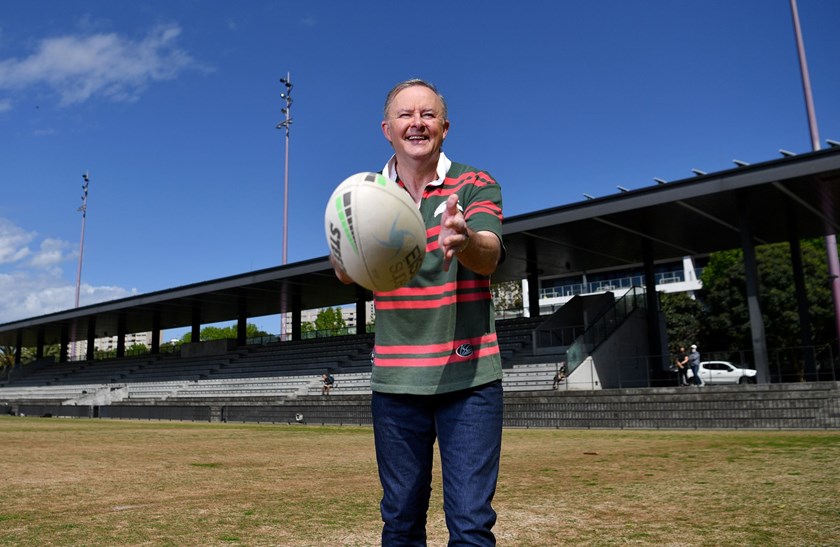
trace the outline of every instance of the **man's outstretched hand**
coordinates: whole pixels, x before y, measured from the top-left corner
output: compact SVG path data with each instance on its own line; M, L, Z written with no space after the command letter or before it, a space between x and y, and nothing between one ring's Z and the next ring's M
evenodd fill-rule
M452 260L457 254L465 249L469 244L470 237L464 216L458 205L458 194L453 194L447 199L446 204L441 220L441 228L439 234L438 243L444 254L443 270L448 271Z

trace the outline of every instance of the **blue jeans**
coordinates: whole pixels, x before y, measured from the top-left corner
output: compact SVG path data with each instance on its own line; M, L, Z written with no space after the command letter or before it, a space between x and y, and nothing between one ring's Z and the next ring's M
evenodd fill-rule
M699 376L699 365L697 364L691 364L690 367L693 373L693 378L692 378L694 385L702 385L702 381Z
M441 459L445 516L450 538L449 545L495 545L495 538L491 530L496 520L496 514L491 505L498 477L503 413L503 395L501 382L497 381L477 388L447 394L427 396L372 393L372 410L377 460L383 495L380 507L383 521L382 546L426 545L426 522L431 488L434 442L438 440Z

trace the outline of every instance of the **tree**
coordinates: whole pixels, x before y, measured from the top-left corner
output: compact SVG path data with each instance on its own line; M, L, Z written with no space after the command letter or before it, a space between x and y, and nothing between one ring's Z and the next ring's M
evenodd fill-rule
M15 365L15 348L10 346L0 346L0 378L5 378L8 370Z
M320 310L317 315L314 324L316 331L326 331L335 333L336 332L346 328L346 324L340 308L327 307Z
M700 294L703 304L703 319L701 333L701 347L710 347L723 350L728 349L737 350L746 347L750 339L748 312L746 302L745 278L742 252L739 249L712 253L702 275L703 290Z
M12 367L15 363L15 347L11 346L0 346L0 372L6 367ZM30 363L36 359L36 348L24 347L21 351L21 363L24 364ZM58 358L60 351L60 346L57 344L50 344L43 347L43 354L45 358L53 357Z
M117 354L116 349L106 350L101 350L96 348L94 352L94 360L100 360L111 359L116 358Z
M127 356L137 356L144 355L150 353L149 348L145 344L139 343L133 344L124 351Z
M660 298L661 308L665 318L667 334L671 350L675 352L682 346L687 348L698 339L700 331L702 307L696 299L691 297L688 293L681 293L661 293Z
M703 289L700 294L704 304L701 334L706 347L733 350L748 348L751 344L750 320L746 300L746 282L742 251L737 250L712 253L702 275ZM785 348L802 346L801 332L795 292L789 244L779 243L755 247L759 281L759 297L768 348ZM833 329L833 308L830 287L828 283L825 250L821 240L802 240L801 252L812 334L811 345L833 344L837 339Z
M207 326L201 329L200 334L200 340L205 341L231 339L237 339L238 331L237 325L230 325L226 327ZM246 338L252 338L264 336L268 336L268 333L260 329L254 324L250 323L246 323ZM191 343L191 332L187 332L181 338L182 343Z

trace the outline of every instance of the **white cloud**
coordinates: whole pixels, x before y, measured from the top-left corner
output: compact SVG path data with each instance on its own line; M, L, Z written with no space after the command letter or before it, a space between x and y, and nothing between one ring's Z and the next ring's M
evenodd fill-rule
M23 229L0 217L0 324L73 308L75 304L75 280L65 279L62 264L73 260L76 255L68 250L73 246L68 242L51 238L40 240L37 251L33 253L28 246L37 239L37 234ZM136 295L138 290L112 286L93 286L83 283L80 288L80 306Z
M102 96L114 101L135 101L151 82L173 79L185 69L199 67L190 55L175 45L182 28L176 25L165 25L153 28L143 40L133 41L114 33L103 33L86 36L70 35L43 39L32 54L22 59L8 59L0 61L0 89L23 90L33 86L46 85L58 94L63 106L84 102L94 96Z
M6 219L0 217L0 265L18 262L27 257L32 252L27 245L35 238L36 234L33 232L27 232L20 227L16 226Z
M45 269L53 267L59 264L65 260L64 251L69 246L67 242L54 239L44 239L41 243L39 251L35 253L29 261L29 265L37 269Z

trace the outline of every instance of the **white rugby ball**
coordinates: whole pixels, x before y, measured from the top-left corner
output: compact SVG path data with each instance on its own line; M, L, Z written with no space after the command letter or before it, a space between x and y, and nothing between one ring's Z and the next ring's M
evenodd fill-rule
M419 270L425 256L426 240L426 229L421 215L407 192L396 183L379 173L363 172L348 177L336 187L327 205L325 213L325 230L330 253L346 273L358 284L372 291L389 291L406 285Z

